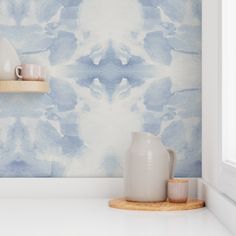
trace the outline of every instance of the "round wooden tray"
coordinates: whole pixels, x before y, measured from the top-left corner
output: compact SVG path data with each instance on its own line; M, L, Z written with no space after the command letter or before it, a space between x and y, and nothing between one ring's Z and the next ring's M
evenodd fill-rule
M153 211L176 211L189 210L201 208L205 206L205 205L204 201L195 199L193 200L189 200L185 203L172 203L167 201L165 202L157 202L149 203L135 202L127 201L122 198L118 198L120 199L113 199L109 201L109 206L113 208L129 210L134 210Z

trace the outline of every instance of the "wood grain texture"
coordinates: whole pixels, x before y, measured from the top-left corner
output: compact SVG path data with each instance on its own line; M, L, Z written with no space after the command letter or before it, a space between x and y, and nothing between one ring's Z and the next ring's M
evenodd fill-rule
M1 80L0 83L0 92L3 93L45 93L49 92L49 85L47 81L30 81L12 80Z
M135 202L127 201L122 198L118 198L120 199L113 199L109 201L109 206L113 208L129 210L133 210L152 211L176 211L189 210L201 208L205 206L205 205L204 201L195 199L193 200L189 200L185 203L171 203L167 201L165 202L157 202L149 203Z

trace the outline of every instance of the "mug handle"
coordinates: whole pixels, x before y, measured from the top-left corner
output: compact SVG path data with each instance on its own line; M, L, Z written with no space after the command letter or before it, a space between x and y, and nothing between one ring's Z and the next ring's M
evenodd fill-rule
M168 149L169 154L170 158L169 172L170 174L169 178L172 179L174 178L174 175L176 163L176 155L175 151L174 151L170 149Z
M23 76L19 74L19 71L22 71L22 66L18 65L19 66L16 66L15 70L16 76L20 79L24 78L23 77Z

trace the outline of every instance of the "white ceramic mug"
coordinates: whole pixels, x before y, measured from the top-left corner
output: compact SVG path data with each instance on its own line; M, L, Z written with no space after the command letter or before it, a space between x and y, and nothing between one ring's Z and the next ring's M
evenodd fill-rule
M17 77L20 79L25 80L45 80L46 78L46 72L45 68L39 65L33 64L24 64L16 66L16 69L15 69Z
M183 203L187 201L188 197L188 180L186 179L172 179L168 180L168 199L170 202L179 203Z

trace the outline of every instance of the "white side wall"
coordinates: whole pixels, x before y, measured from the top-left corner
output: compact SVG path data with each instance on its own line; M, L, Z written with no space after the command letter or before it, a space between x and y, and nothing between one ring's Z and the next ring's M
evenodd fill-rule
M202 86L202 123L203 127L202 138L202 157L203 171L202 175L204 180L215 187L219 186L218 185L217 177L218 169L218 163L220 150L219 139L220 136L219 131L219 120L218 116L220 107L220 94L218 90L220 81L218 75L219 77L219 70L220 66L219 59L220 48L219 35L219 10L220 0L203 0L202 3L203 12L202 21Z

